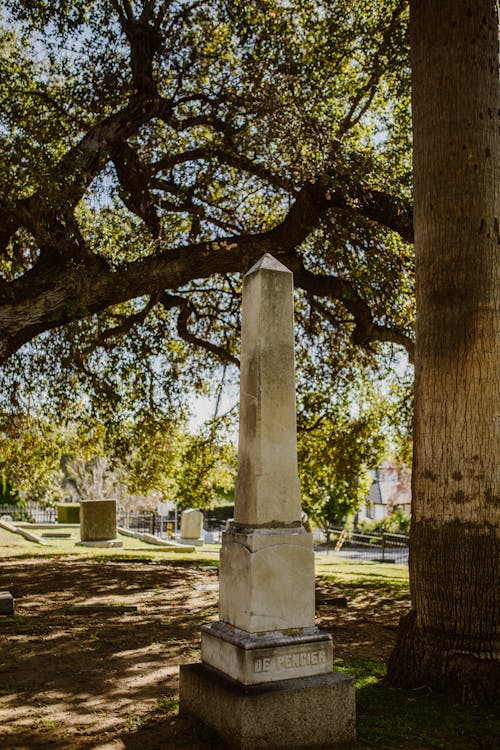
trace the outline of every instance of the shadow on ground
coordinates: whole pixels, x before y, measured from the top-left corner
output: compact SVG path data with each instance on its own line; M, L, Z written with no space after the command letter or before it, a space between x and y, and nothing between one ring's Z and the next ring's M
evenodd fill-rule
M12 591L17 603L14 617L0 618L1 679L0 686L0 747L5 750L157 750L222 750L223 745L206 727L178 715L178 665L199 660L200 625L217 618L218 584L217 570L196 561L79 558L75 557L14 559L3 561L0 573L0 588ZM361 673L368 666L371 675L381 671L394 642L397 622L408 606L407 592L399 590L374 591L369 585L320 579L317 594L317 624L332 633L337 666L359 664ZM382 687L368 683L361 689L360 718L370 715L370 705L381 707L392 697L381 693ZM73 605L102 607L99 611L84 610L75 615ZM362 689L378 691L364 704ZM366 743L362 734L360 747L384 747ZM419 747L411 743L387 747ZM119 610L124 605L136 611ZM454 744L440 745L455 750Z

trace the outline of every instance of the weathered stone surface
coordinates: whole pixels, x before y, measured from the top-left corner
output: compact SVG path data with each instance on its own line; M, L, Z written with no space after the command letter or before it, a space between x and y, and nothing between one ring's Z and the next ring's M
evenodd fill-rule
M14 612L14 599L10 591L0 591L0 615L12 615Z
M34 542L43 546L49 545L49 543L45 541L40 537L31 532L24 528L20 525L5 521L0 521L0 527L12 533L18 534L29 540Z
M260 529L247 533L233 531L225 532L220 560L220 589L219 614L222 621L249 633L254 633L310 627L314 625L315 608L314 593L314 561L311 535L301 529Z
M220 621L202 627L202 664L181 666L180 711L191 713L215 729L230 746L242 750L302 750L351 748L355 739L354 680L332 671L332 639L314 626L314 561L311 535L301 527L300 491L297 470L294 368L293 293L292 274L268 254L244 277L243 294L240 403L239 463L234 520L223 536L220 564Z
M337 672L294 680L279 681L264 685L243 686L199 663L180 666L180 713L198 717L217 732L232 749L239 750L350 750L355 746L355 703L354 680Z
M293 311L293 273L267 253L244 277L243 288L240 379L240 422L235 510L235 523L245 526L299 525L301 517L300 491L297 467Z
M181 515L181 531L180 529L181 540L196 541L201 540L203 528L203 513L197 509L185 509Z
M333 655L332 640L329 634L320 632L316 627L306 628L287 635L280 632L258 637L230 627L221 622L202 625L201 656L203 663L215 668L244 685L263 683L296 678L331 672Z
M80 504L80 530L81 542L96 542L101 541L116 540L117 531L116 518L116 501L112 499L83 501Z
M106 539L108 540L80 541L74 543L78 546L83 546L99 548L119 548L123 546L123 542L118 539Z
M138 539L147 543L166 548L170 551L182 553L187 552L194 552L196 547L192 544L185 544L170 540L165 540L151 534L134 531L122 527L118 527L118 532L122 535Z

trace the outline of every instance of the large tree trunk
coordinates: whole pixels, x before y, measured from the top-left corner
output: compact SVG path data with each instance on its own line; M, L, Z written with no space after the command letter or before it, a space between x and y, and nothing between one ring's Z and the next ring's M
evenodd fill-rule
M497 626L499 609L500 421L500 165L499 0L413 0L411 7L413 90L415 234L417 274L416 400L414 446L413 499L410 569L412 612L401 624L399 639L389 665L389 680L398 685L459 689L464 700L492 697L500 682Z

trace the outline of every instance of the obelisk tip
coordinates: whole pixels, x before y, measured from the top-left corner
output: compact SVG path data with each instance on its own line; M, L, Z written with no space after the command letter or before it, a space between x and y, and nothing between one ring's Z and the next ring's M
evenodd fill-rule
M288 273L292 273L288 268L270 254L266 252L255 265L251 267L249 271L244 275L247 276L256 272L260 270L268 270Z

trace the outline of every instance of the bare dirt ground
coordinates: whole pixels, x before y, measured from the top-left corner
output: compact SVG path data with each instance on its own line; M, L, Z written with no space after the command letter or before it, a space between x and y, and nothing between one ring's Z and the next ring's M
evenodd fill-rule
M178 715L178 665L199 660L200 625L217 617L218 585L217 570L195 562L174 561L116 560L64 557L46 559L11 559L1 563L1 589L10 589L16 600L15 616L0 618L0 750L125 750L213 750L224 747L204 726ZM393 646L398 619L407 607L404 599L382 599L362 589L349 591L348 606L340 599L346 592L343 586L320 582L316 622L333 635L335 656L347 659L370 658L384 662ZM101 605L109 608L96 611L71 611L74 605ZM119 609L124 606L137 607L136 612Z

